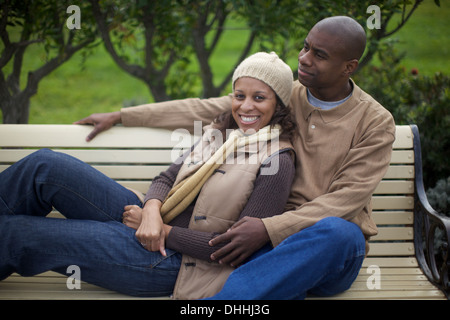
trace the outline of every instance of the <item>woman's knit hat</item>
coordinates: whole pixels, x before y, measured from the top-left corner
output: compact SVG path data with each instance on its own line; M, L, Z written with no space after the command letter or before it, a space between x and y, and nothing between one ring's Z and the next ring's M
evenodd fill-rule
M293 84L293 74L291 69L285 62L281 60L275 52L268 53L264 52L259 52L250 56L240 63L233 75L232 82L234 91L235 81L242 77L251 77L259 80L263 82L273 89L274 91L286 107L289 103Z

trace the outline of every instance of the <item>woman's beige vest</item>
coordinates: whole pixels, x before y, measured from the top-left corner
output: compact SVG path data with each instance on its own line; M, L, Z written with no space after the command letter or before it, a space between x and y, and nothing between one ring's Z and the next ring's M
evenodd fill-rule
M226 160L205 183L198 196L189 225L189 229L208 232L224 233L237 221L248 200L254 188L254 182L261 168L261 174L273 174L277 167L277 157L278 151L293 147L288 141L282 140L270 143L259 143L259 147L247 146L239 149ZM183 255L180 269L175 286L173 297L177 299L197 299L209 297L219 292L229 275L235 269L229 266L194 258L187 255ZM187 177L197 170L199 165L193 161L182 165L175 184ZM270 168L260 167L263 163L271 160ZM202 148L208 148L208 145L203 145Z

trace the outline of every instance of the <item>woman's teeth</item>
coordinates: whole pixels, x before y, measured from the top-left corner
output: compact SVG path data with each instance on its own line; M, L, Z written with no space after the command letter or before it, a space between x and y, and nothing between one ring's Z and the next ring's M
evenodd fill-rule
M245 122L249 123L252 122L256 121L259 117L257 116L241 116L242 121Z

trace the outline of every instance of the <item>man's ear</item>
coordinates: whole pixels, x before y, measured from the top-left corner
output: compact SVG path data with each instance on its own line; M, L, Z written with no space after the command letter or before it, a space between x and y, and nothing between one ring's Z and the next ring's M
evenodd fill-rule
M350 76L355 72L357 68L359 63L357 59L353 59L348 61L347 60L346 65L344 70L344 74L347 76Z

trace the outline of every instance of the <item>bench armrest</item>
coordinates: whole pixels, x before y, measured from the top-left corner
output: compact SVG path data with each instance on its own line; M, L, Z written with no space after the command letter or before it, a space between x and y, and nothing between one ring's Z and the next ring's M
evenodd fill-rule
M416 256L420 266L427 278L446 293L447 297L450 295L449 271L450 227L450 218L442 215L433 209L429 203L425 190L423 182L423 175L421 154L420 137L417 125L411 125L413 137L415 164L415 194L414 217L414 240ZM435 248L435 236L438 229L442 230L444 241L440 248ZM436 262L436 253L441 248L442 257L442 261Z

